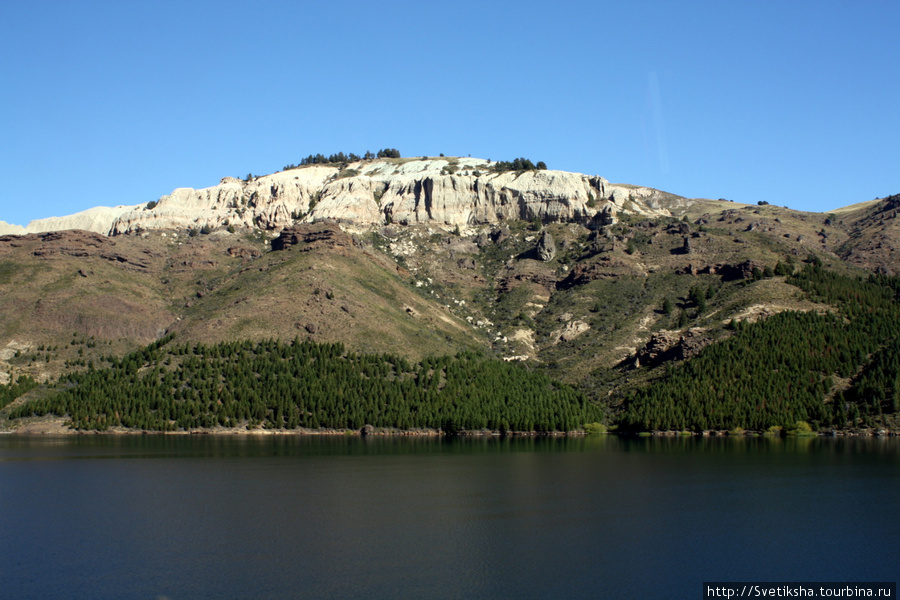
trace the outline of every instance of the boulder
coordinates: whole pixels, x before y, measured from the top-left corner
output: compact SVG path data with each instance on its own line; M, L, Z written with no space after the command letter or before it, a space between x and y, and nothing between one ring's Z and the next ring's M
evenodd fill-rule
M556 247L552 236L548 231L543 232L536 248L536 252L538 259L545 262L553 259L556 254Z

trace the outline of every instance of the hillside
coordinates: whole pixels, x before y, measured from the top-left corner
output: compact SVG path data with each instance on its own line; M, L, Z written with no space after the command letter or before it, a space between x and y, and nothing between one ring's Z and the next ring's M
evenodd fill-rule
M641 428L629 415L635 392L661 385L673 367L712 353L748 325L777 315L846 313L846 301L806 291L796 278L808 264L853 282L872 273L893 276L898 238L896 197L863 203L831 214L804 213L780 207L683 198L648 188L610 183L602 178L551 170L495 171L479 158L379 159L339 165L313 164L246 180L229 179L207 190L179 190L149 206L117 215L106 234L74 230L0 236L0 384L26 376L48 384L75 372L98 368L170 333L177 345L276 340L343 344L347 352L397 355L413 361L470 351L511 362L580 389L612 426L620 421ZM875 334L875 346L833 375L847 390L894 334ZM866 426L893 428L894 419L880 416ZM696 420L649 428L701 428ZM52 393L43 387L9 406L16 410L30 395ZM821 426L845 427L830 417L816 419ZM826 389L819 401L832 403L836 392ZM851 426L862 425L865 408Z

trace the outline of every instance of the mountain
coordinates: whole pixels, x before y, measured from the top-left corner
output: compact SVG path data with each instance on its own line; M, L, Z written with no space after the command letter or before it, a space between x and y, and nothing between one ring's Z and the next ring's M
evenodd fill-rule
M740 324L765 323L782 312L791 323L801 315L846 314L846 322L856 322L842 296L811 289L809 269L820 269L854 285L890 290L899 238L894 220L900 209L897 196L871 201L822 215L768 205L743 205L722 200L688 199L649 188L610 183L601 177L549 170L505 170L483 159L442 157L423 159L378 159L339 164L313 164L244 180L226 178L217 186L200 190L182 188L147 205L95 211L89 228L0 236L0 377L7 381L29 376L42 383L102 366L169 334L174 343L213 345L237 341L294 340L342 344L350 352L398 355L414 361L466 351L520 364L576 388L606 413L608 422L639 429L652 412L639 394L669 382L669 370L724 351L727 340L750 339ZM872 320L867 329L852 330L846 339L871 338L876 345L835 371L823 401L837 407L836 394L850 394L892 334ZM781 412L765 418L836 422L834 410L814 419L808 406L803 412ZM655 422L647 428L698 428L698 417ZM889 404L862 408L862 417L891 413ZM873 416L872 427L893 427L891 418ZM83 212L55 223L87 223ZM888 278L867 285L869 273ZM877 293L860 287L855 298ZM876 310L892 315L890 302Z

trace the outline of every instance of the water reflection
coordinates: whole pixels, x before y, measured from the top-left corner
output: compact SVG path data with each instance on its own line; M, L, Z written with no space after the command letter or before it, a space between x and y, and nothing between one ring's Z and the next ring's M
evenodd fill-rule
M880 438L551 438L362 438L346 436L159 436L0 437L0 554L0 578L9 597L171 598L394 597L476 598L541 597L697 597L703 580L889 580L898 563L900 440Z
M815 453L831 455L876 454L887 458L900 456L900 440L895 437L790 437L786 438L738 436L657 436L623 437L611 435L559 437L522 436L514 437L487 436L451 437L424 436L286 435L104 435L34 436L0 435L0 460L67 458L139 458L220 457L361 456L424 454L446 454L457 455L518 452L562 453L577 452L626 452L677 454L690 453L738 455Z

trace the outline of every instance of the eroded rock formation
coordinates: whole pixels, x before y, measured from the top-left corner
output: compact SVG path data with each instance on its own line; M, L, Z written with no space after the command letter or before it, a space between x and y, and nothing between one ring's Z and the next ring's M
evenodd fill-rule
M78 228L110 236L147 230L233 227L257 227L271 231L290 226L297 222L312 223L328 219L352 228L367 229L393 223L404 225L428 224L449 227L499 223L516 219L549 222L578 222L595 228L614 223L620 212L664 217L670 214L664 204L678 198L649 188L611 184L602 177L552 170L493 172L491 162L472 158L427 158L364 161L343 165L311 165L244 180L226 176L217 185L203 189L179 188L157 200L135 206L99 207L73 215L34 221L25 228L0 222L0 233L19 234Z

